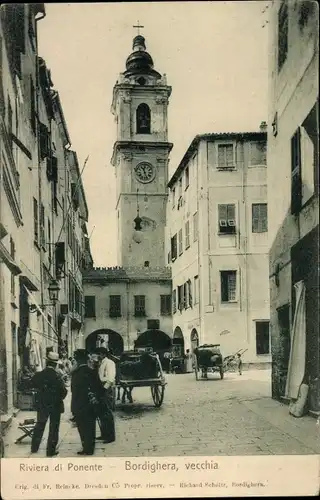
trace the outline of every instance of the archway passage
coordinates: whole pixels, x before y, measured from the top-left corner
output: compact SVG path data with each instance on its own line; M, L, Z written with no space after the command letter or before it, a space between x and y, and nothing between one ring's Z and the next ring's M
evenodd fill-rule
M172 342L173 346L173 349L175 346L179 346L179 349L181 352L182 355L184 353L184 349L185 343L183 333L180 327L178 326L177 326L174 331Z
M197 330L194 328L191 332L190 339L191 343L191 347L192 353L199 345L199 338Z
M86 347L87 351L92 352L99 346L104 346L108 345L108 346L114 355L117 356L121 355L124 350L124 344L123 339L121 335L115 331L108 329L100 329L95 331L88 335L86 339Z
M159 354L161 354L171 349L172 342L170 336L164 332L160 330L147 330L141 334L135 342L135 348L152 347L153 350Z

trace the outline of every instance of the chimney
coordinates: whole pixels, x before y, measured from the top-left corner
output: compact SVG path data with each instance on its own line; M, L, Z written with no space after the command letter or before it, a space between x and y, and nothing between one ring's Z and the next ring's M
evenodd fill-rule
M260 125L260 131L263 132L267 132L267 123L264 121L262 121Z

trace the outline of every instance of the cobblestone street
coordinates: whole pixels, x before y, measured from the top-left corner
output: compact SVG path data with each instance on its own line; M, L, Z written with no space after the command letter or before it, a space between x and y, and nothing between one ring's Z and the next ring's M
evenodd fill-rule
M116 442L111 444L97 443L95 456L133 456L236 455L299 454L312 454L320 452L320 427L316 419L308 416L299 419L289 416L288 407L270 399L270 371L265 370L245 371L242 376L232 373L225 374L225 380L220 380L217 375L209 374L209 380L196 382L193 374L179 375L167 375L167 384L163 406L157 410L153 405L149 388L135 389L133 393L134 405L118 405L115 412L117 436ZM70 404L67 398L65 411L60 429L59 453L61 457L73 457L81 447L77 430L68 420ZM15 439L20 435L16 425L25 418L36 416L34 412L21 411L13 422L5 437L5 457L30 457L30 438L25 439L21 444L14 444ZM45 457L45 438L40 448L39 457Z

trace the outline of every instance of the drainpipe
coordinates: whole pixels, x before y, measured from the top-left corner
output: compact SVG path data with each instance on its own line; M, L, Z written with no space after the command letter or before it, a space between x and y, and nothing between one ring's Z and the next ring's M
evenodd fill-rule
M245 324L246 336L248 344L250 340L249 324L248 320L249 310L249 306L248 299L249 301L248 286L248 261L247 256L248 246L247 242L248 238L248 227L247 204L247 191L246 187L247 181L247 172L248 164L249 160L247 152L247 148L245 148L245 143L243 142L244 153L243 156L244 159L242 171L242 202L244 209L244 228L243 235L244 233L243 245L245 273ZM240 244L240 253L241 251L241 242Z
M200 344L200 339L199 337L202 337L201 326L201 309L202 305L201 294L201 287L202 281L201 272L200 255L201 247L200 243L201 231L199 230L200 224L200 215L199 211L200 207L199 198L200 194L199 193L199 150L198 148L197 159L197 202L198 224L198 240L197 238L198 248L198 288L197 292L198 292L199 315L199 325L200 335L197 337L199 338L199 342Z
M42 195L42 180L41 178L42 172L40 156L39 127L39 103L40 93L39 70L38 47L38 39L37 28L36 31L36 45L37 49L35 63L35 82L36 104L35 106L36 110L36 128L35 135L36 133L37 151L38 159L37 163L38 167L38 195L39 203L38 208L40 211L40 215L39 219L41 224L41 217ZM43 285L44 281L43 264L43 251L41 243L39 240L40 248L40 279L41 283L40 286L40 290L41 304L45 303L44 296L44 289ZM43 339L46 326L43 315L42 318L42 335ZM57 332L57 326L55 308L54 309L54 327ZM47 342L46 345L47 348Z
M127 280L126 285L126 293L127 303L126 305L127 309L126 316L127 330L126 335L127 333L127 343L128 351L130 348L130 328L129 321L130 317L129 312L129 283Z

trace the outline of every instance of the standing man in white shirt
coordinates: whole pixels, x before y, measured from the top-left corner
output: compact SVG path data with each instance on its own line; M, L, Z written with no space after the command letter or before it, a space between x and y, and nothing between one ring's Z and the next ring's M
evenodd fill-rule
M99 377L104 389L104 400L102 405L100 421L101 429L101 437L99 439L106 443L110 443L115 441L115 424L112 410L113 406L114 389L116 374L116 366L113 360L109 357L109 353L108 349L102 347L97 350L100 360L99 373Z

